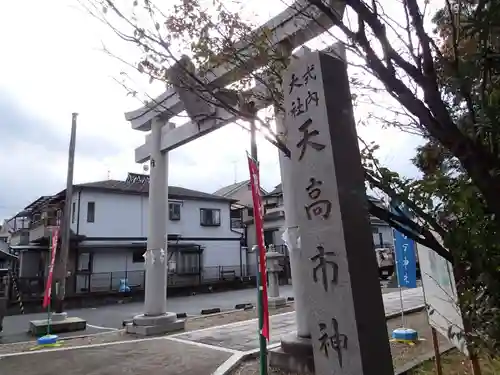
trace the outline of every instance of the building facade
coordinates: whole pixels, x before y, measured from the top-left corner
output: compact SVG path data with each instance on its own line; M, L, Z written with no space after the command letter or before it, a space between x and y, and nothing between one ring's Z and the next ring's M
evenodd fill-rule
M68 273L67 290L77 294L93 292L120 291L144 287L144 259L148 230L148 176L130 174L126 181L108 180L75 185L71 205L71 236L67 267ZM169 286L187 286L243 277L247 274L246 250L242 244L242 232L232 228L230 210L233 200L223 197L184 188L169 186L168 235L168 254ZM11 235L11 246L19 250L20 277L25 280L31 278L39 280L46 278L48 264L51 232L54 227L61 224L64 202L65 190L53 196L42 197L25 208L20 215L16 215L15 220L19 224Z
M225 186L217 190L213 194L233 200L234 202L231 208L231 216L233 223L233 227L240 228L246 239L245 227L244 223L253 217L253 204L250 180L245 180L229 185ZM261 188L261 195L264 196L268 194L265 190Z
M283 251L284 242L282 237L285 227L285 212L283 204L283 196L281 183L272 191L263 197L263 201L265 213L264 218L264 238L266 245L274 245L278 250ZM375 248L393 248L393 236L391 227L386 223L374 217L370 217L372 229L373 241ZM246 220L247 230L247 245L250 246L256 244L255 235L255 228L252 220ZM372 197L368 198L380 203L381 202Z

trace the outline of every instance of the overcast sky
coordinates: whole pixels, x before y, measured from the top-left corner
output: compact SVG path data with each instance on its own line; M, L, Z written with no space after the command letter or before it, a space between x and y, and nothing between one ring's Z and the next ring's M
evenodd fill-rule
M0 17L0 32L2 36L0 67L0 219L10 217L39 196L53 194L63 189L66 177L67 151L72 112L79 112L75 172L75 183L108 179L108 173L112 179L124 179L128 171L141 172L143 167L134 162L134 148L144 142L144 133L134 131L124 119L124 112L141 106L137 100L126 96L125 90L112 79L125 67L101 51L101 41L105 41L107 46L115 46L116 39L102 26L79 9L75 0L24 0L3 2ZM170 185L212 192L223 186L248 177L245 153L249 140L248 134L235 125L231 125L170 153ZM395 130L372 129L358 129L366 139L378 141L381 145L381 159L396 170L410 174L414 173L408 160L413 155L416 140ZM264 188L271 189L280 182L277 151L263 140L259 140L259 155L262 167L262 183ZM268 0L266 4L277 2L275 10L282 6L281 0ZM137 59L130 48L130 61ZM127 55L128 50L118 46L119 50Z

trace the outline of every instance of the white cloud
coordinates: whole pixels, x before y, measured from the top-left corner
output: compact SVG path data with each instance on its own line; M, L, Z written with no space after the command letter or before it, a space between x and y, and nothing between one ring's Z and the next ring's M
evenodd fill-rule
M0 32L3 36L0 65L0 104L5 106L0 117L0 132L3 136L0 163L0 218L12 215L38 196L54 193L64 188L67 158L67 150L72 112L79 112L75 172L75 182L106 179L109 173L112 179L124 178L128 171L142 172L141 166L134 163L134 148L143 143L145 134L132 130L124 118L124 112L139 107L138 101L125 95L125 91L113 79L125 67L100 50L102 40L113 50L133 63L137 55L134 47L119 42L107 28L78 8L78 3L61 0L46 1L26 0L4 2L0 15ZM246 151L249 144L249 134L235 125L231 125L171 152L170 184L211 192L234 181L235 173L238 180L247 179ZM397 131L361 130L361 134L366 133L384 144L383 154L399 156L387 162L403 170L409 166L403 161L411 156L410 142L403 140ZM280 181L277 151L263 139L259 139L259 154L263 186L270 190ZM283 6L282 1L276 1L278 11Z

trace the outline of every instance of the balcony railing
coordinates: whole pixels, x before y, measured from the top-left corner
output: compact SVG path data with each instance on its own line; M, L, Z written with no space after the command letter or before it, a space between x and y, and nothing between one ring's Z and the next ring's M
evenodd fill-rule
M30 227L29 236L29 241L31 242L39 240L45 237L49 237L51 234L51 228L57 226L59 223L59 219L56 217L47 217L31 223Z

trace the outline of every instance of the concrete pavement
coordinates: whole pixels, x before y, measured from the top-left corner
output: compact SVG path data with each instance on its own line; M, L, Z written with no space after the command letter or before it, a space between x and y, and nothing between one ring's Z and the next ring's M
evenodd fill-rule
M87 330L62 334L61 337L78 336L84 334L90 334L121 329L123 321L143 312L143 302L107 305L95 308L89 308L69 310L67 315L81 318L87 320ZM219 308L223 311L232 310L236 304L252 302L256 306L256 292L254 288L248 289L205 294L183 297L173 297L168 299L167 304L168 310L178 313L186 313L191 316L199 315L202 309ZM0 344L28 341L33 338L27 334L29 321L48 318L46 313L39 313L4 317L4 330L0 335ZM280 295L287 297L293 297L292 285L282 285L280 289ZM394 290L381 289L384 294ZM381 288L385 286L386 282L381 281ZM395 298L399 299L399 294Z
M226 350L189 343L176 342L162 338L155 340L138 340L131 342L126 342L75 348L60 348L42 352L27 352L22 355L0 357L0 374L47 375L61 374L82 375L111 375L134 374L161 375L176 375L211 374L220 366L233 355L233 351Z
M101 332L112 330L121 329L123 320L132 318L133 316L143 312L143 302L136 302L132 303L117 304L91 308L69 310L68 315L82 318L87 321L87 331L74 332L60 335L64 337ZM184 297L175 297L168 299L167 304L168 310L178 313L186 313L189 315L199 315L202 309L207 309L218 307L223 311L232 310L236 304L245 303L256 303L256 293L255 289L245 289L239 290L216 293L202 294ZM39 313L4 317L4 330L0 335L0 344L31 340L27 333L30 320L46 319L47 313ZM293 296L292 285L280 286L280 294L286 297Z
M125 374L173 375L210 374L225 374L219 370L238 362L247 354L255 351L258 347L256 319L231 324L168 336L75 347L59 348L0 355L0 368L7 374L40 375L50 375L70 371L72 375L118 375ZM278 345L280 337L295 330L294 312L271 316L271 341L269 347ZM423 305L422 288L402 291L406 310ZM399 291L383 295L386 314L390 315L400 310Z
M197 342L218 347L235 349L242 351L246 351L259 347L259 342L256 333L257 326L256 319L247 321L234 323L226 325L189 332L175 334L171 336L181 340ZM290 312L282 314L270 316L271 338L269 344L271 345L279 343L281 337L295 332L295 312ZM421 306L425 304L422 287L403 291L404 309L407 310ZM400 292L393 292L391 293L383 294L385 312L386 316L392 315L401 311Z

